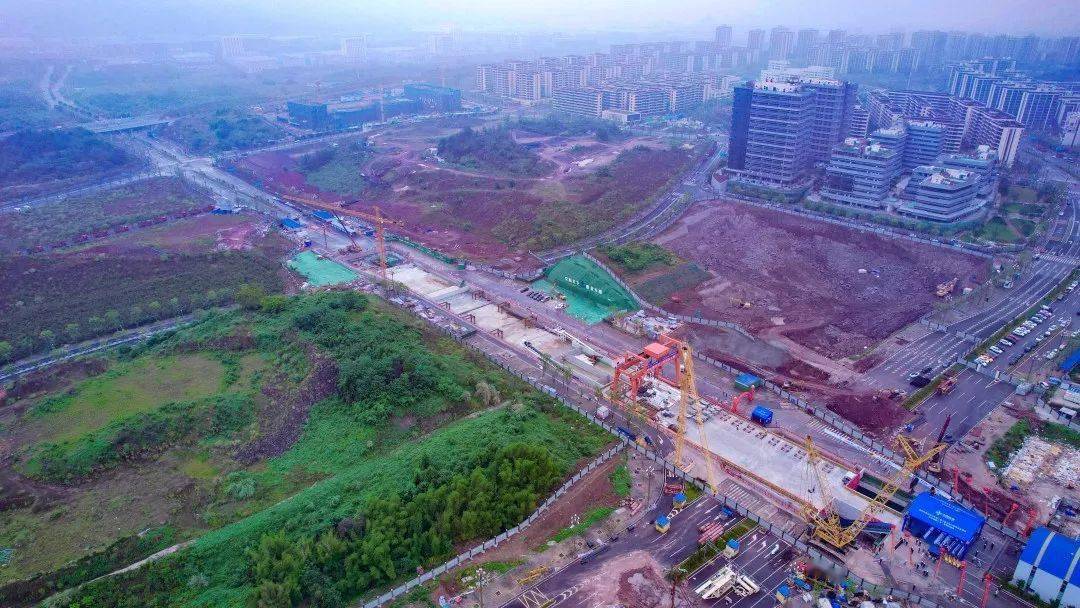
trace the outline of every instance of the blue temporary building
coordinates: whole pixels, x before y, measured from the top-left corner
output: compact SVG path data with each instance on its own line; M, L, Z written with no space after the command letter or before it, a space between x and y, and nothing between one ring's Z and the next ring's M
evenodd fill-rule
M303 224L296 220L289 218L281 218L280 223L281 227L287 230L298 230L302 228Z
M1065 606L1080 606L1080 541L1054 532L1044 527L1039 527L1032 532L1015 568L1012 583L1030 590L1047 603Z
M952 556L958 559L963 559L980 534L985 523L985 517L955 502L928 492L922 492L912 500L904 517L903 528L928 544L931 554L939 555L943 547Z
M1080 365L1080 348L1073 351L1060 365L1060 370L1067 374L1071 373L1074 368L1078 365Z
M747 372L745 373L741 373L734 381L734 386L740 390L748 390L751 388L760 388L763 384L763 380L759 377L753 374Z
M316 210L311 214L318 219L328 222L335 218L331 212L324 210Z

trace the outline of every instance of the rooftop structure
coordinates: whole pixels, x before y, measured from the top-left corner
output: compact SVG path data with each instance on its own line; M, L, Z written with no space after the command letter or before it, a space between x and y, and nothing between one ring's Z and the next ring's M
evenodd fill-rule
M933 165L925 165L915 168L907 186L906 193L914 201L910 206L902 207L899 211L919 218L937 222L951 222L956 221L977 211L981 205L975 199L980 183L979 175L972 171L949 168Z
M940 555L943 550L957 559L963 559L980 534L985 523L985 517L950 500L928 492L922 492L912 501L904 518L904 529L910 531L912 535L925 541L933 555Z
M863 207L882 208L891 189L901 171L901 152L880 142L861 138L848 138L834 148L826 173L822 196L834 201Z
M1048 604L1064 606L1080 606L1080 541L1054 532L1044 527L1039 527L1032 532L1015 568L1011 582L1031 591Z

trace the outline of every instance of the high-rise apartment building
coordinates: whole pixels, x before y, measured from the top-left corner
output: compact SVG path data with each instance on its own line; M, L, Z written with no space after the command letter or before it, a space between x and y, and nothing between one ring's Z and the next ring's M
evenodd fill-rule
M819 32L815 29L800 29L797 33L793 54L793 58L800 61L806 61L809 57L811 52L817 45L819 41Z
M777 26L772 29L770 33L769 44L769 58L785 60L790 58L794 47L794 31L782 26Z
M854 86L842 81L789 76L778 78L764 79L734 88L732 126L729 141L728 169L736 181L788 192L805 190L814 162L828 162L833 147L845 137L854 100Z
M747 38L747 48L752 51L760 51L764 50L765 38L765 30L761 29L753 29L748 31Z
M726 48L732 46L732 34L733 30L731 25L721 25L716 27L714 41L719 48Z
M367 52L367 39L363 36L354 36L341 39L341 54L345 57L346 61L353 62L359 61L363 59Z

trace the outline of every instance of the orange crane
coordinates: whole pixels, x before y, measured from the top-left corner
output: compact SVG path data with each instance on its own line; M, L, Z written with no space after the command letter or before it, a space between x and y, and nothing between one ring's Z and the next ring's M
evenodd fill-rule
M376 243L380 264L380 279L384 286L387 285L388 271L385 237L385 224L404 225L401 221L390 218L382 214L381 209L377 206L373 206L373 214L347 208L337 204L298 196L281 194L280 197L286 200L327 211L335 215L339 214L359 218L371 223L374 228Z

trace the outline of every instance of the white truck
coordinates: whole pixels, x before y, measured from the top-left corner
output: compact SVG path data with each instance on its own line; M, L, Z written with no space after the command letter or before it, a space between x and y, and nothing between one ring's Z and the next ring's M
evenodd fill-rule
M600 420L605 420L611 416L611 410L607 406L601 405L596 409L595 413L595 417Z

